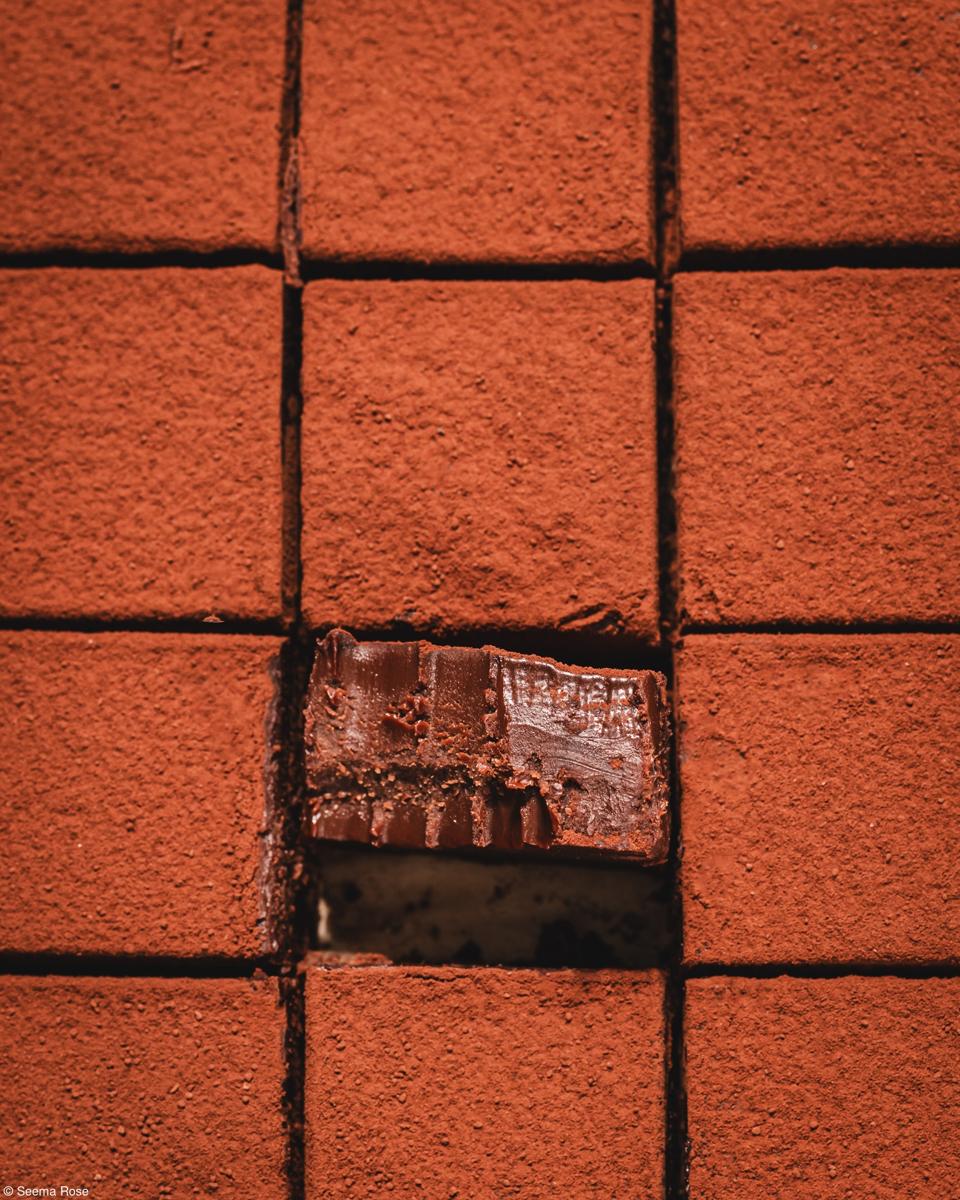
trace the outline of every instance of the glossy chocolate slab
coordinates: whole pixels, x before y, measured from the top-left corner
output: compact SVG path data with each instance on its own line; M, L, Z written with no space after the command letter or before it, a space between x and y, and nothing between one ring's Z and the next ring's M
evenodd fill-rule
M656 864L666 859L668 838L667 721L663 678L652 672L565 667L550 660L496 650L434 646L424 642L360 642L338 629L318 644L305 710L305 726L309 832L315 838L420 848L483 848L617 854Z

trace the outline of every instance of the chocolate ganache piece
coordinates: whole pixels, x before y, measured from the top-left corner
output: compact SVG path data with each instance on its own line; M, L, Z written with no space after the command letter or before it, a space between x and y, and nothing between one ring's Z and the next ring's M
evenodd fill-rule
M318 644L305 710L305 729L309 833L313 838L418 848L564 851L573 854L607 853L657 863L665 861L669 834L665 681L655 672L573 668L546 659L496 650L437 646L422 642L361 642L337 629Z

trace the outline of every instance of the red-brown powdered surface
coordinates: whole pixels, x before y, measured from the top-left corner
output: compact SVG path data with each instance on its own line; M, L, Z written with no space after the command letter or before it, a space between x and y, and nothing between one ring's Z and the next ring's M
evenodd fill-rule
M650 149L650 59L652 12L648 0L632 5L616 0L539 0L492 6L472 0L393 0L307 0L305 11L301 148L304 248L312 257L511 261L611 261L651 259L653 222Z
M312 1197L423 1196L424 1200L581 1197L656 1198L662 1195L664 1068L663 980L658 973L371 968L311 971L307 981L307 1194Z
M579 281L534 283L328 282L307 286L305 325L303 472L304 607L311 623L376 628L398 621L436 632L474 627L586 629L654 636L657 616L655 454L651 284L641 281L610 285Z
M759 0L6 0L0 16L0 1194L74 1187L80 1200L959 1200L960 1188L960 214L960 3Z
M843 1200L859 1196L879 1200L938 1200L955 1194L960 1171L960 1078L956 1063L960 1030L960 979L843 978L839 979L695 980L687 984L686 1061L690 1151L690 1197L699 1200Z
M960 638L933 634L889 636L707 636L687 638L679 658L685 955L693 962L832 961L919 961L960 958L960 873L956 850L960 840Z
M960 53L956 12L950 4L887 0L841 5L828 0L745 0L733 6L709 0L677 0L680 203L684 247L693 249L955 242L960 232Z
M283 1171L285 1143L281 1106L283 1076L282 1021L275 981L49 978L8 977L1 981L0 1125L4 1186L16 1187L86 1187L92 1200L210 1196L282 1200L288 1193Z
M7 632L0 639L0 843L0 951L106 954L257 955L265 951L259 877L269 731L275 684L271 676L279 640L171 635Z
M680 275L676 284L675 329L680 588L683 610L694 622L826 621L956 619L960 613L960 512L955 484L960 462L959 357L960 273L953 271L839 271Z
M263 267L227 270L78 271L0 272L0 303L4 325L4 350L0 373L0 454L4 463L0 492L4 536L0 541L0 614L117 616L273 617L280 608L280 282Z
M144 249L182 247L211 250L232 246L271 248L276 243L280 113L285 18L282 0L178 0L176 4L137 0L6 0L0 8L0 40L4 83L0 104L3 150L0 160L0 249L19 250L67 246L85 249Z

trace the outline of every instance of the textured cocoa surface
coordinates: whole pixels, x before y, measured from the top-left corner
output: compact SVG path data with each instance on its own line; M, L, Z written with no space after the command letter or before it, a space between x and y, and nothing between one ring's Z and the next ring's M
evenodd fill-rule
M263 267L226 270L78 271L0 272L0 300L4 321L4 353L0 371L0 454L5 462L0 494L4 534L0 548L0 614L71 616L274 617L280 607L280 282Z
M655 456L651 284L645 281L605 284L580 282L314 283L306 291L304 387L304 607L310 623L378 629L398 621L432 633L470 628L588 630L654 637L657 617Z
M680 588L683 611L695 622L824 621L956 619L960 611L960 511L954 485L960 461L960 419L956 402L960 371L956 350L960 273L953 271L839 271L679 275L676 285L675 329Z
M0 949L7 951L104 954L257 955L265 950L259 879L268 743L267 721L275 698L270 672L279 640L175 635L8 632L0 636L0 671L4 680L0 713Z
M309 832L315 838L430 849L470 848L619 854L658 864L666 859L669 835L669 726L665 678L657 673L569 667L544 658L484 648L434 646L425 642L358 642L346 631L335 630L318 644L304 710Z
M960 870L960 507L957 503L960 273L960 15L947 4L697 0L164 0L9 0L0 18L0 679L0 1190L77 1186L93 1197L508 1200L950 1200L960 1177ZM682 722L673 807L684 834L668 861L662 688L645 663L675 682Z
M7 0L0 8L0 41L5 84L0 102L4 147L0 172L0 249L33 250L68 246L84 249L219 249L234 246L269 249L276 243L281 85L283 71L284 7L280 0L187 0L170 5L141 0Z
M583 5L570 0L539 0L493 8L476 0L435 0L430 4L373 0L307 0L305 11L301 148L304 248L311 256L343 258L516 261L615 261L651 258L653 225L650 150L650 54L652 15L648 0L633 6L610 0Z
M307 982L307 1194L312 1197L366 1197L391 1192L437 1200L458 1196L487 1200L509 1196L538 1200L561 1196L658 1197L662 1195L663 1111L663 982L659 973L569 972L434 969L368 968L310 972Z
M836 1200L869 1196L873 1200L939 1200L955 1193L960 1167L960 1090L956 1054L960 1023L960 979L908 980L882 977L807 980L786 978L766 980L727 979L690 981L687 988L686 1064L690 1145L690 1195L700 1200Z
M704 0L678 0L677 11L681 223L685 248L694 249L955 242L960 231L960 140L954 115L960 105L960 50L955 13L949 5L881 0L841 6L824 0L801 4L793 0L751 0L731 7Z
M686 639L679 660L685 955L693 962L956 960L960 955L960 873L955 852L960 839L960 637L933 634L920 636L706 636Z
M283 1167L285 1143L280 1104L282 1088L282 1018L275 981L27 978L8 977L1 981L0 1125L6 1186L87 1187L95 1200L126 1200L130 1197L240 1196L279 1200L287 1195Z

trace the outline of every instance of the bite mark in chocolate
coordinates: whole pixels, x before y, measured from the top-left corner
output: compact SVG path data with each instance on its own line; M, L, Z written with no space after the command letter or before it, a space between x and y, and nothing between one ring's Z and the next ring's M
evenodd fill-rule
M336 629L319 643L307 696L305 723L309 834L319 839L416 848L562 851L573 854L613 853L653 864L666 860L669 832L665 680L655 672L581 668L499 650L436 646L423 642L357 642L350 634Z

